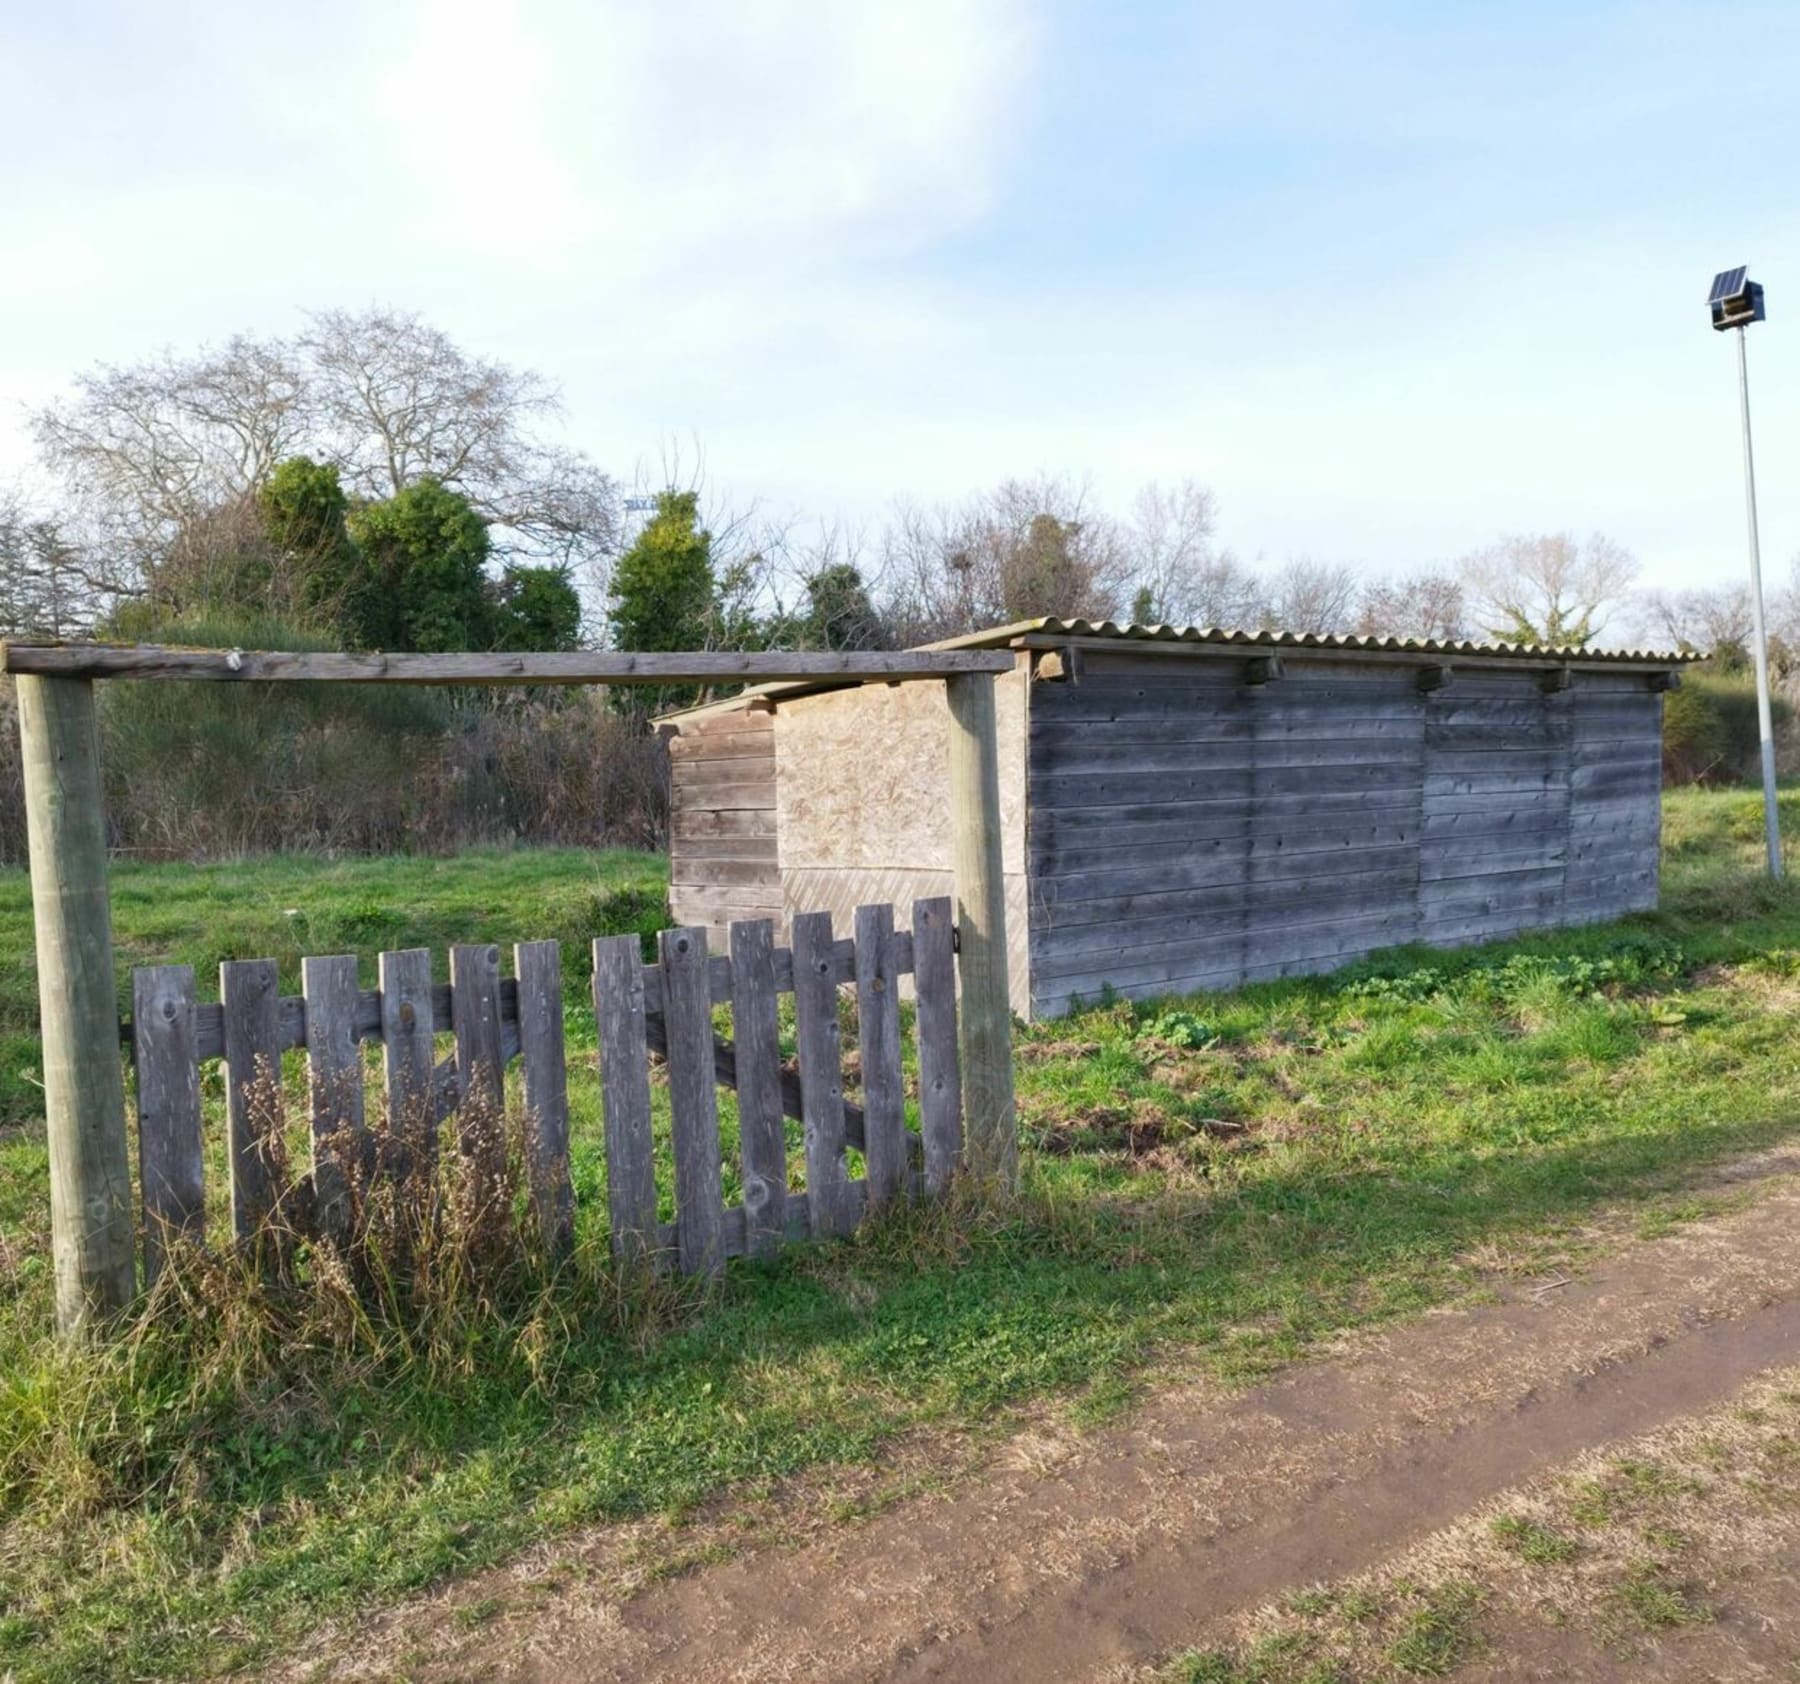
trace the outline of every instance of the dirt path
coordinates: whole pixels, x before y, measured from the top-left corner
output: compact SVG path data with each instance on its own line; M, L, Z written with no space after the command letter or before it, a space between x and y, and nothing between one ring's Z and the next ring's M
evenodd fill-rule
M1498 1303L1431 1314L1232 1399L1203 1384L1163 1392L1118 1429L1024 1435L987 1473L792 1549L758 1551L656 1586L621 1606L568 1590L526 1615L463 1632L439 1610L420 1609L363 1637L361 1670L383 1670L407 1637L408 1676L521 1680L925 1679L999 1681L1085 1678L1132 1665L1187 1641L1220 1616L1299 1585L1372 1567L1504 1489L1611 1438L1640 1433L1723 1400L1760 1371L1800 1358L1800 1162L1788 1157L1749 1168L1769 1185L1748 1208L1620 1249L1580 1278L1523 1284Z

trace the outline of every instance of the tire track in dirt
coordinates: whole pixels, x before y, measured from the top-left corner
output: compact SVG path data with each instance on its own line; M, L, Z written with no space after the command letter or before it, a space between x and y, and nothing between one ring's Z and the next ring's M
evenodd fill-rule
M1233 1397L1206 1383L1165 1389L1121 1426L1090 1433L1041 1429L1018 1436L988 1472L788 1550L760 1550L653 1587L620 1606L576 1589L473 1633L456 1632L442 1609L415 1609L384 1633L434 1657L407 1676L531 1681L864 1679L1005 1681L1086 1678L1140 1662L1190 1639L1204 1625L1298 1585L1364 1570L1443 1526L1486 1499L1584 1450L1715 1405L1760 1371L1800 1359L1800 1182L1790 1158L1743 1169L1771 1183L1751 1206L1612 1253L1575 1279L1521 1286L1500 1302L1429 1313ZM393 1649L380 1641L360 1650L366 1666Z

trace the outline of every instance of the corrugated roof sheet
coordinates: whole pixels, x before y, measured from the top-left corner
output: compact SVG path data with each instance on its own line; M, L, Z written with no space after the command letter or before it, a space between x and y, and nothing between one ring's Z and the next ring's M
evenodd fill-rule
M1563 659L1591 663L1623 662L1677 665L1704 658L1700 654L1653 650L1607 650L1575 645L1556 646L1495 641L1446 640L1244 630L1218 627L1180 627L1041 617L947 639L926 647L945 649L997 647L1031 634L1145 641L1226 644L1250 647L1292 648L1525 659Z
M1455 659L1562 661L1589 667L1614 663L1673 667L1706 658L1701 653L1658 650L1597 649L1584 646L1556 646L1498 641L1448 640L1243 630L1230 628L1128 624L1041 616L941 640L919 647L940 650L1004 647L1022 638L1058 637L1275 649L1407 655L1438 655ZM669 720L734 707L759 696L777 700L848 686L828 681L794 681L751 687L735 695L661 716Z

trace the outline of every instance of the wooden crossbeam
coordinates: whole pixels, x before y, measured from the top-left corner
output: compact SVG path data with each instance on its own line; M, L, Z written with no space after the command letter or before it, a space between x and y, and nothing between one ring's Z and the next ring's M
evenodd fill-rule
M1005 650L867 652L863 651L630 653L589 651L528 653L382 654L233 651L98 643L9 641L0 645L0 671L16 675L214 682L343 682L436 685L525 685L747 683L841 679L938 680L961 675L1010 671L1015 657Z

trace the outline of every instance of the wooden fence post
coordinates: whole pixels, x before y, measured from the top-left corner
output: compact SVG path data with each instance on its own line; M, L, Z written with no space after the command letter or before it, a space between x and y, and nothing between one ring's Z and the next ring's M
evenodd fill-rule
M62 1332L80 1336L129 1303L135 1293L134 1239L116 983L114 975L97 723L92 683L89 679L19 676L17 690L39 982L57 1315Z
M971 1175L1003 1192L1012 1191L1017 1179L1017 1144L1013 1081L1007 937L1000 812L996 686L993 674L962 674L946 679L950 718L949 761L953 872L962 994L961 1074L965 1112L965 1161Z

